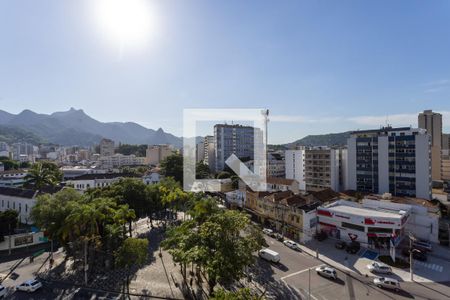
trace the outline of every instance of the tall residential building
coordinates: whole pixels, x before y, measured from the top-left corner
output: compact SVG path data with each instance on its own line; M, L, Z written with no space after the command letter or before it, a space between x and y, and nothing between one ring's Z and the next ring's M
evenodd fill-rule
M443 134L442 137L442 157L441 162L442 166L441 171L441 178L442 180L450 183L450 134Z
M222 171L225 167L225 161L233 154L243 161L258 159L254 157L254 144L263 146L263 136L261 130L250 126L221 124L216 124L214 128L215 158L216 171Z
M205 136L203 145L204 153L204 163L209 166L209 167L211 171L215 171L215 147L214 136Z
M431 160L432 176L432 180L441 180L441 161L442 139L442 115L431 110L424 110L424 112L420 113L418 117L418 128L426 129L428 134L431 135Z
M329 188L335 191L339 191L341 189L340 184L340 149L333 149L326 147L314 147L305 149L305 156L304 167L305 171L304 176L306 191L318 191Z
M287 179L294 179L298 181L300 190L305 191L306 189L304 174L305 172L305 149L291 150L285 150L285 170Z
M115 146L114 145L114 141L110 139L102 139L99 146L100 148L100 155L101 157L105 157L114 155L114 150Z
M430 199L431 195L431 136L423 129L415 129L408 127L399 128L386 127L379 129L358 131L352 132L348 140L347 155L348 188L362 192L379 194L390 193L395 196L407 196Z
M267 177L286 178L286 169L284 153L276 151L272 151L274 152L269 152L267 158L268 162Z
M196 162L201 162L205 160L204 142L205 141L202 141L196 144Z
M173 150L172 146L167 144L163 144L159 145L149 145L146 151L146 156L145 163L151 165L159 165L164 159L172 154Z

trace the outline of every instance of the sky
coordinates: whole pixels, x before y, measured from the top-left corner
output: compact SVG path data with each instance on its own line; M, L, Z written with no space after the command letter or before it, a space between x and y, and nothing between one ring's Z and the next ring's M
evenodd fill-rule
M127 0L140 2L135 10L124 9L105 15L109 8L99 0L5 0L0 2L0 109L14 114L28 108L41 114L68 110L71 106L82 110L99 121L132 121L153 129L161 128L178 136L182 135L183 108L265 108L270 109L269 143L291 142L307 135L378 127L388 124L395 126L417 126L417 113L425 108L443 113L445 131L450 132L450 1L352 1L176 0Z

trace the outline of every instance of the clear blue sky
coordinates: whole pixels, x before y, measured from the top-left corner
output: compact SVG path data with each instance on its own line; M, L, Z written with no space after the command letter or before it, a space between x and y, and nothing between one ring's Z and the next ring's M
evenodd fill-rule
M151 128L161 127L177 136L182 134L182 108L269 108L273 116L270 129L270 143L291 141L309 134L336 132L361 128L377 127L387 121L395 125L416 125L416 113L424 109L432 109L444 113L445 130L450 131L450 1L249 1L233 0L211 1L169 0L149 1L155 21L152 36L143 47L123 50L109 42L98 28L91 6L96 0L11 0L0 2L0 109L15 113L27 108L41 113L66 110L72 107L84 109L86 113L101 121L134 121Z

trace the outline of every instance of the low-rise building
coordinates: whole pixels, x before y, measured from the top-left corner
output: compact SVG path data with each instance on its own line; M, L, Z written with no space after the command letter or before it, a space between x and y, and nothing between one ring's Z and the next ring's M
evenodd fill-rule
M160 174L157 172L149 172L142 177L143 181L146 185L156 184L160 182L161 178Z
M25 177L26 179L27 172L24 170L7 170L9 171L4 171L0 172L0 187L21 187L26 181Z
M134 155L127 155L119 154L120 153L109 156L103 156L99 158L99 161L102 167L103 168L108 169L115 168L119 168L125 166L138 166L145 165L145 158L143 157L137 157Z
M78 191L83 192L91 188L97 188L106 187L124 178L130 177L133 178L140 178L140 176L135 174L115 173L108 173L104 174L87 174L72 178L66 181L66 185L71 186Z
M299 193L299 184L297 180L293 179L289 179L273 177L268 177L266 178L267 186L267 191L271 192L282 191L291 191L296 194L297 193Z

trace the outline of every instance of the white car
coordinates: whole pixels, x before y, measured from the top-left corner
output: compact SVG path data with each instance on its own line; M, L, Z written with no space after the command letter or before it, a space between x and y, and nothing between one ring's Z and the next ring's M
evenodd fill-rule
M392 270L389 266L376 262L374 262L366 266L368 268L370 272L375 273L388 274L392 274Z
M301 249L298 243L295 242L291 240L287 240L283 241L283 244L288 247L294 250L301 251Z
M272 229L266 228L265 228L261 231L263 231L263 233L267 234L265 235L273 236L274 233Z
M31 279L33 280L28 280L24 282L16 287L17 290L21 291L30 292L28 293L34 292L40 288L42 288L42 283L35 279Z
M317 267L315 270L317 273L319 275L333 279L337 279L337 273L335 269L330 267L324 266L319 266L321 267Z
M374 278L373 282L377 287L382 288L395 289L393 290L397 291L400 289L400 285L398 281L396 279L381 277L379 278Z
M5 297L6 293L6 288L2 285L0 283L0 298L1 298Z

